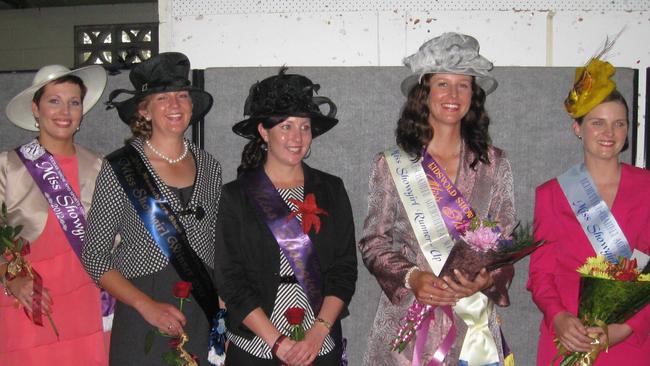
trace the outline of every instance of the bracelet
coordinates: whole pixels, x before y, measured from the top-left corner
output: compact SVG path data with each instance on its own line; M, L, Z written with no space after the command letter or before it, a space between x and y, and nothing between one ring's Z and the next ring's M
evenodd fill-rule
M276 340L273 345L271 350L272 356L277 358L277 352L281 343L286 337L285 335L281 334Z
M409 283L410 278L414 271L418 270L420 269L416 266L412 266L406 273L404 279L404 284L405 288L410 289L412 289L411 285Z
M332 324L329 322L320 317L317 317L315 320L315 322L321 323L323 325L329 330L327 331L331 331Z

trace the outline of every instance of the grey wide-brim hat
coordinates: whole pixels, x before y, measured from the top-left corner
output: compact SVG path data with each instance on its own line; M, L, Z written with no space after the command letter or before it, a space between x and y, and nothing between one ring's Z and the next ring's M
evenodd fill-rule
M410 68L413 74L407 77L401 84L401 89L404 95L407 95L413 86L420 83L423 75L434 73L443 73L467 75L475 77L475 82L485 91L486 95L494 91L498 85L498 81L488 72L493 68L493 64L479 53L480 46L477 40L473 37L466 35L452 32L448 32L425 42L416 53L405 58L402 62Z
M91 110L100 98L104 90L107 80L107 75L105 69L99 65L94 65L72 70L60 65L49 65L41 68L36 74L31 85L13 98L6 107L6 114L9 120L17 126L30 131L38 131L32 111L32 101L35 93L41 88L52 81L68 75L73 75L79 77L83 82L87 89L86 95L83 99L83 113L84 115Z

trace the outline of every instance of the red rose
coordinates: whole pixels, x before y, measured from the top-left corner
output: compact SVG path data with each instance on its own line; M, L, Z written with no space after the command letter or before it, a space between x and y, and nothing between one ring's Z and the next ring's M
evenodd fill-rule
M180 281L176 282L173 289L173 293L174 297L181 299L185 299L189 297L192 286L193 285L189 282L183 281Z
M285 311L284 315L290 325L300 325L302 322L305 314L305 310L303 308L295 307L291 307L293 308L289 308Z
M177 348L180 343L180 338L171 338L168 342L170 348Z

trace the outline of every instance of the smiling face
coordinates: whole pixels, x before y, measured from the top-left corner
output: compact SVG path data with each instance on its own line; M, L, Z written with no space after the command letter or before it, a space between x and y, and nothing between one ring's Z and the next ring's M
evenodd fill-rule
M618 155L622 150L627 137L628 129L627 111L625 107L621 102L615 101L608 101L598 105L582 118L582 122L575 121L573 127L575 134L582 138L585 157L585 160L590 159L600 159L605 160L618 159Z
M258 126L258 131L268 147L267 164L278 164L290 167L294 167L300 165L303 158L309 149L312 140L311 123L309 118L299 117L289 117L280 123L269 129L265 129L260 122Z
M440 73L431 75L429 82L430 88L428 103L429 113L428 122L432 127L438 124L458 124L467 113L470 107L472 95L472 77L467 75L451 74L444 74Z
M182 136L189 125L192 114L192 102L191 97L188 91L176 91L172 92L157 93L146 97L140 106L139 113L146 119L152 123L152 136L157 135L171 135Z
M40 130L39 138L42 144L46 144L50 141L71 141L81 122L83 114L82 92L80 86L71 82L55 83L51 82L43 87L41 96L37 103L32 101L32 111L35 118L38 121Z

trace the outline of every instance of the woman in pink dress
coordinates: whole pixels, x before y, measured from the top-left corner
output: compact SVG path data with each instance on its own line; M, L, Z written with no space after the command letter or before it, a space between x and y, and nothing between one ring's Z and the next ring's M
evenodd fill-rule
M20 235L30 242L31 252L25 257L42 278L42 294L29 277L9 274L7 259L0 256L0 277L5 294L0 296L0 365L39 365L52 364L72 366L107 365L108 357L103 329L100 291L80 264L78 248L83 244L85 211L89 208L97 175L102 161L99 155L73 142L74 134L79 130L82 117L100 98L106 82L106 73L100 65L71 70L59 65L49 65L39 70L32 85L12 99L6 110L9 120L19 127L38 132L37 138L13 150L0 153L0 200L7 204L9 226L24 226ZM58 331L58 338L45 314L49 313ZM52 206L45 197L45 193L53 199ZM59 222L57 216L64 220L67 230ZM40 317L36 308L33 314L33 306L42 308ZM36 325L38 318L42 319L42 326Z
M546 244L532 254L528 284L533 300L545 316L540 326L537 366L559 365L560 360L552 362L558 351L553 341L556 337L567 350L585 352L592 348L589 333L603 333L599 328L585 328L577 317L580 278L576 270L587 258L603 252L595 240L591 240L578 219L570 202L576 203L569 175L571 168L568 172L537 187L535 210L535 240L546 239ZM619 153L627 148L628 118L629 111L625 99L615 88L613 81L608 80L609 75L598 73L594 63L587 67L592 73L589 77L595 80L592 87L577 83L565 104L569 113L574 120L572 130L583 145L584 162L571 169L578 169L591 178L593 186L606 206L629 244L621 247L621 252L634 253L641 258L650 252L650 235L646 225L650 220L650 172L619 162ZM646 307L622 324L608 324L609 351L600 353L594 365L648 365L647 357L650 352L650 342L647 337L650 330L650 307ZM601 68L613 70L611 65L595 59Z

